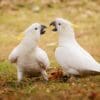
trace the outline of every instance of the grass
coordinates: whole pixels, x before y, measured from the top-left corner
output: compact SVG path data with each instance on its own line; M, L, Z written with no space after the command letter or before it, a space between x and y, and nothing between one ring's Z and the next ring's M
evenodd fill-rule
M89 52L90 52L93 57L99 62L100 62L100 27L99 29L100 23L100 8L98 4L99 1L86 0L76 1L72 1L74 0L66 2L59 4L54 4L51 8L47 7L42 7L39 12L34 12L31 7L27 6L23 7L18 6L17 10L8 9L4 9L0 10L0 99L5 99L7 100L15 98L15 100L19 99L23 100L24 99L31 100L29 99L50 100L62 100L60 99L67 100L65 99L72 100L81 100L79 99L88 100L99 100L100 98L100 75L84 77L83 78L79 78L72 82L61 82L58 80L54 81L44 82L42 79L38 80L34 79L36 78L25 78L19 85L16 81L16 70L15 65L10 64L7 59L9 54L14 47L20 42L16 38L17 34L19 34L32 23L35 22L39 22L44 24L47 25L57 17L62 17L71 20L71 22L77 25L79 27L75 28L75 29L77 41ZM49 43L53 43L57 42L58 37L56 33L51 32L51 28L47 28L47 33L43 36L41 38L39 45L48 53L51 63L51 67L56 68L60 67L59 66L56 61L54 55L54 51L57 46L58 45L52 46L48 46Z

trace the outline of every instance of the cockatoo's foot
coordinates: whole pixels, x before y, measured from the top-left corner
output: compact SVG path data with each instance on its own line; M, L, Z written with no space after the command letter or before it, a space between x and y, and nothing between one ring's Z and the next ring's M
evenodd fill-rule
M69 75L65 75L62 77L62 81L65 82L69 80L70 76Z
M45 70L42 69L41 72L42 75L46 82L47 80L48 82L48 76Z

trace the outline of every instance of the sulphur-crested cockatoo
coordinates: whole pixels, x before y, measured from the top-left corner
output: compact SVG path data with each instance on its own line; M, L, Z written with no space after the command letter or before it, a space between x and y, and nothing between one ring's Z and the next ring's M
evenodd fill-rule
M33 74L37 72L40 72L43 76L45 80L48 80L48 75L47 77L46 69L49 67L50 63L47 55L46 52L39 47L38 46L38 41L40 37L40 35L45 33L45 30L43 29L47 28L45 26L38 23L34 23L26 29L24 33L24 36L20 44L15 48L14 48L9 57L9 59L11 63L16 63L17 65L17 72L18 82L20 82L22 80L23 76L23 72L26 71L33 71Z
M92 56L79 45L75 38L75 34L73 29L72 26L71 22L67 20L60 18L58 18L49 25L52 25L56 27L52 30L54 31L57 31L59 36L59 41L57 49L56 47L55 56L57 61L61 66L63 70L64 74L65 75L70 74L74 75L78 75L82 73L80 72L87 71L93 71L100 72L100 64L94 60Z

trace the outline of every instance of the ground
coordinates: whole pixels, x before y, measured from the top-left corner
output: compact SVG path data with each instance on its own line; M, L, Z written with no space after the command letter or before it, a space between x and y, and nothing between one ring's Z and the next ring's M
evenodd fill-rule
M24 99L29 100L33 99L42 100L62 100L60 99L67 100L81 100L79 99L88 100L99 100L100 98L100 75L90 76L92 75L90 75L86 77L76 78L77 79L71 82L63 82L59 80L51 80L47 82L45 82L40 77L40 80L35 78L27 78L25 77L23 81L19 84L17 82L15 65L10 64L8 60L8 56L11 51L11 50L21 41L16 39L17 35L24 31L31 23L35 22L39 22L44 24L48 26L49 27L49 23L55 19L57 17L62 17L68 19L73 23L77 25L78 26L73 29L75 29L76 37L77 40L83 48L85 48L99 63L100 61L100 8L99 4L100 4L99 0L87 0L73 1L67 0L67 2L54 4L45 6L40 6L40 4L36 3L35 6L23 5L16 5L13 7L4 6L0 11L0 99L9 100L9 99L14 100ZM54 52L57 45L50 45L56 43L58 39L57 33L50 32L52 28L48 28L46 34L42 36L40 41L39 43L40 47L44 49L48 54L51 62L51 65L52 69L58 68L59 66L56 61L54 56Z

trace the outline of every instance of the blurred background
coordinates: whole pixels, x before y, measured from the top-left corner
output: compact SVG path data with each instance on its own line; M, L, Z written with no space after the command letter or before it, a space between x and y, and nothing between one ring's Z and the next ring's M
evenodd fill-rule
M99 29L100 23L99 19L100 17L100 9L99 4L100 6L100 1L98 0L55 0L0 0L0 47L1 45L0 52L0 61L5 60L7 59L8 55L12 49L20 41L16 40L16 35L19 34L25 30L29 25L35 22L39 22L44 24L48 26L50 22L51 21L58 17L61 17L69 20L73 23L77 25L78 27L75 28L76 36L81 44L98 60L100 61L99 59L100 55L99 56L100 48L100 44L99 46L100 40L100 27ZM54 54L54 50L56 46L47 47L48 44L55 44L55 43L57 40L57 34L55 34L50 31L52 30L48 28L47 30L47 34L43 37L41 42L40 43L42 46L48 53L51 59L51 61L54 65L55 61L53 56ZM6 51L5 52L5 53L2 52Z
M49 23L58 17L61 17L71 21L73 23L77 25L78 26L74 28L77 41L79 42L81 46L87 50L99 63L100 61L100 0L0 0L0 85L0 94L6 93L10 93L8 92L11 91L16 94L18 91L20 91L24 94L27 93L31 94L34 90L38 95L38 91L35 90L39 90L42 95L42 93L41 86L44 87L43 92L44 90L44 94L41 96L45 95L45 92L51 93L51 95L55 97L52 93L53 90L55 94L58 91L58 95L62 94L63 96L63 100L64 100L64 96L66 93L64 89L68 88L68 84L63 86L66 86L62 88L62 84L58 83L50 83L48 90L46 90L45 85L41 83L36 83L41 85L39 88L37 84L33 84L36 86L33 88L32 81L30 82L32 83L23 83L25 85L18 87L15 85L16 81L16 72L15 65L11 65L8 61L8 56L13 48L21 41L16 39L17 35L24 31L29 25L35 22L38 22L46 25L49 28L46 30L46 34L42 36L39 43L40 47L44 49L47 53L49 56L51 63L51 67L54 68L58 68L59 66L56 61L54 55L55 48L57 47L58 34L51 31L52 27L49 27ZM73 87L73 85L69 86L69 90L72 94L74 93L70 90L72 89L77 90L78 85L77 87L78 81L80 85L82 81L84 83L86 83L87 81L86 88L84 88L84 85L79 86L84 90L80 95L81 96L88 96L88 92L89 92L89 94L91 90L96 91L100 90L100 88L97 87L100 83L100 77L94 77L96 78L91 77L91 78L83 80L77 81L75 85L75 87ZM95 88L90 87L88 91L87 92L87 88L92 84ZM56 86L52 89L52 84ZM54 90L58 89L59 87L59 90L56 91ZM28 86L31 84L31 88ZM15 93L14 91L18 90L17 91L17 92ZM93 81L91 84L91 79ZM70 97L71 97L71 93L70 96L68 95ZM24 87L26 86L27 88ZM59 91L61 90L62 92Z

